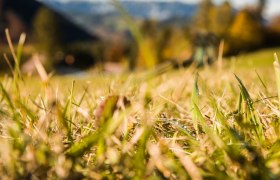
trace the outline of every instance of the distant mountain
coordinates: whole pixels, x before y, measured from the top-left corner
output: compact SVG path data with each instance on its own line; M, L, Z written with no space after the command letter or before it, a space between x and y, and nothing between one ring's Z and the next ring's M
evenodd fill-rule
M24 32L28 33L28 37L30 37L33 30L32 28L34 19L39 11L43 8L50 9L49 7L42 3L35 0L0 0L0 41L3 41L5 38L4 28L9 28L12 39L17 41L21 33ZM51 10L63 30L62 38L64 42L70 43L78 41L96 41L100 38L95 35L96 34L91 34L86 31L82 28L74 23L59 12Z
M119 29L123 24L120 17L119 12L111 3L107 2L97 1L99 2L85 1L71 1L65 2L54 0L51 1L43 0L41 1L57 11L61 12L73 20L80 25L93 32L100 28L113 30L114 29ZM153 19L159 21L163 23L171 23L173 24L177 22L180 23L185 19L186 20L193 16L197 9L197 5L179 2L165 2L155 1L147 2L131 1L121 1L123 8L133 17L137 19Z
M197 8L197 4L191 4L179 2L171 2L173 3L168 2L152 1L148 2L130 1L122 1L121 3L123 7L127 10L130 15L137 18L149 19L151 18L159 20L166 20L175 17L188 17L192 16L195 12ZM42 1L55 9L63 12L70 15L84 14L91 15L104 15L112 13L116 13L118 12L112 4L108 2L103 2L97 1L99 2L83 1L70 1L66 2L56 1L46 1Z

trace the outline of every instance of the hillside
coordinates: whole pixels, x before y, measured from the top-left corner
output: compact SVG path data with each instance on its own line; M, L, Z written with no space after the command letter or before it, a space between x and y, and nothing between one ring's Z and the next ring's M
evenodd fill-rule
M52 8L64 14L69 17L82 26L86 28L91 31L94 31L96 27L103 27L112 29L116 28L121 20L118 10L111 4L107 2L103 2L99 1L95 2L83 1L71 1L67 2L55 1L42 1L46 4ZM149 2L121 1L122 5L125 10L133 17L137 19L153 19L161 22L167 24L171 23L174 24L177 22L181 24L183 18L185 21L193 16L197 8L197 4L191 4L179 2L173 2L173 3L153 1Z
M59 24L61 29L63 29L63 33L62 38L64 42L83 41L94 41L99 38L95 35L89 33L79 26L74 23L59 12L48 7L40 2L33 0L26 0L22 1L14 0L0 0L0 27L1 39L5 39L4 34L4 29L7 28L10 30L12 38L17 41L19 37L22 32L26 32L30 35L32 32L34 18L35 18L40 9L45 8L51 10L55 16Z

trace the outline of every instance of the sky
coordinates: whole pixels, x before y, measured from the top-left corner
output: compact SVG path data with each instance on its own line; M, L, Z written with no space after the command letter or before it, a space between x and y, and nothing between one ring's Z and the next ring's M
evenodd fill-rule
M280 0L267 0L267 7L265 12L265 16L267 17L271 17L271 16L280 14ZM229 0L235 7L240 8L240 7L256 3L257 2L259 1L255 0ZM155 1L159 1L172 2L177 1L189 3L197 3L200 1L198 0L152 0ZM223 2L225 0L213 0L214 2L219 3ZM82 1L80 0L56 0L59 1ZM106 1L104 0L86 0L89 1ZM152 1L150 0L132 0L135 1ZM44 0L47 1L52 1L50 0Z

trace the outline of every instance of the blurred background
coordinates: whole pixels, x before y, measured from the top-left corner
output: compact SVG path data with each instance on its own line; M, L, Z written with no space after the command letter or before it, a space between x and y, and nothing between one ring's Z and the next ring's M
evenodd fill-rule
M23 31L27 34L27 38L22 57L22 71L29 74L35 73L33 59L38 58L44 64L48 71L55 71L60 74L73 73L96 68L115 73L131 71L138 69L146 69L153 68L160 64L169 63L175 66L187 66L195 61L198 66L215 61L218 57L219 52L223 52L223 57L230 57L267 48L280 47L280 1L274 0L233 0L229 1L219 0L203 0L199 1L193 0L157 0L152 1L136 0L114 1L96 0L0 0L0 71L4 72L9 68L3 58L4 53L10 54L4 29L8 28L15 47Z

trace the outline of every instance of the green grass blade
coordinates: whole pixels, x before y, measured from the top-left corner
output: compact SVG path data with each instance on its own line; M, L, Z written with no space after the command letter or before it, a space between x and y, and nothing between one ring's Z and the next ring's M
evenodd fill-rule
M207 125L203 116L201 112L196 104L192 104L194 105L194 112L196 115L198 119L199 123L199 125L201 125L203 130L208 136L212 141L214 143L220 148L225 148L225 147L224 143L216 133Z
M255 133L257 134L260 141L261 142L263 142L264 139L263 128L262 129L263 126L261 122L259 117L255 115L255 109L254 111L253 101L248 92L242 81L235 75L236 78L239 83L239 89L240 87L242 97L246 103L246 104L248 108L245 109L245 114L247 114L250 116L244 119L246 119L248 118L247 122L249 122L253 124Z
M194 109L194 108L198 103L199 105L199 94L198 79L198 75L196 75L194 85L192 92L191 99L191 108ZM195 129L197 136L199 133L198 123L198 119L197 115L193 109L192 111L192 115L193 125Z
M1 82L0 81L0 86L3 96L3 97L6 101L10 109L13 113L14 115L15 111L15 108L13 103L8 93Z
M97 132L94 133L89 135L81 139L80 141L75 143L66 151L66 155L72 158L78 158L82 156L88 151L89 151L94 144L96 144L101 137L101 133Z
M260 81L266 92L268 91L267 86L263 80L260 76L258 72L255 70L256 73L258 78Z

